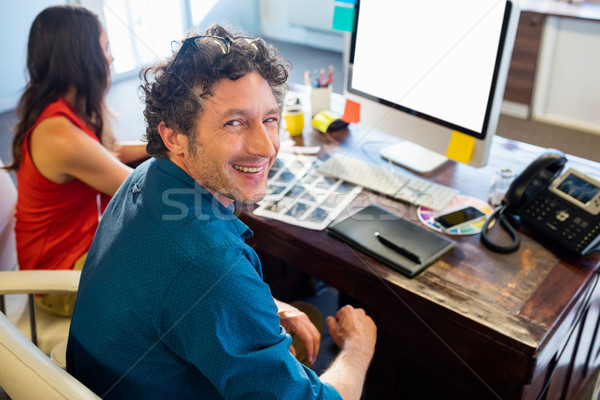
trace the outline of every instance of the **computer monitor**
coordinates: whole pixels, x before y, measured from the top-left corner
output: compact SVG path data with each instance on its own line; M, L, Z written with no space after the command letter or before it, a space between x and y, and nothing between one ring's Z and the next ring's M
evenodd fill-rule
M491 141L496 129L520 11L516 1L496 0L369 0L357 2L354 32L346 39L345 56L345 78L344 93L346 97L361 104L360 118L364 128L373 127L441 154L446 154L453 130L475 138L475 145L469 165L480 167L487 163ZM413 153L405 156L398 154L394 158L420 161ZM427 166L406 165L416 171L427 172Z

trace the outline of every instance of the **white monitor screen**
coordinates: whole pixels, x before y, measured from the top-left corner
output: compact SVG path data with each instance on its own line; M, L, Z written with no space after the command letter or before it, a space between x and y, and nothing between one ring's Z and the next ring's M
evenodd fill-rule
M367 0L360 2L351 52L351 72L348 83L348 91L400 109L479 138L485 138L487 120L495 88L495 80L502 52L506 26L505 13L509 13L510 2L493 0Z

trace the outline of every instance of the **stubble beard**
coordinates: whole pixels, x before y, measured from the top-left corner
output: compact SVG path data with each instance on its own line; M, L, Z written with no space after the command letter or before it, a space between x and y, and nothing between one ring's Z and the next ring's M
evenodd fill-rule
M234 182L220 167L218 163L205 156L204 147L195 140L188 141L188 148L191 160L190 165L187 166L188 171L192 174L192 178L203 187L218 193L234 201L247 204L254 204L262 200L266 194L266 179L260 189L255 190L250 194L245 196L240 190L236 188ZM270 169L270 165L264 168Z

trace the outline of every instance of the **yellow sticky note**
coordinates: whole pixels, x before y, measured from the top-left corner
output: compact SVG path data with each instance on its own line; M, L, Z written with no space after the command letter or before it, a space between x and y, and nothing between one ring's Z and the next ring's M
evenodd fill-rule
M460 162L467 164L471 159L473 152L476 138L457 131L452 131L452 135L446 152L447 157Z

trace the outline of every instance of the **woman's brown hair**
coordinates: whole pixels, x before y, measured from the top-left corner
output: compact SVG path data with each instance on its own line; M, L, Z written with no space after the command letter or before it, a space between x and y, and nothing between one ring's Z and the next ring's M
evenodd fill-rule
M29 74L29 80L18 104L16 111L19 121L16 126L12 146L13 161L5 169L18 170L22 156L22 145L28 132L46 107L74 87L76 96L73 107L78 114L92 129L102 143L112 143L112 133L105 127L105 97L109 84L109 67L99 40L102 29L98 16L84 8L75 6L55 6L43 10L35 19L30 30L27 51L27 66Z

